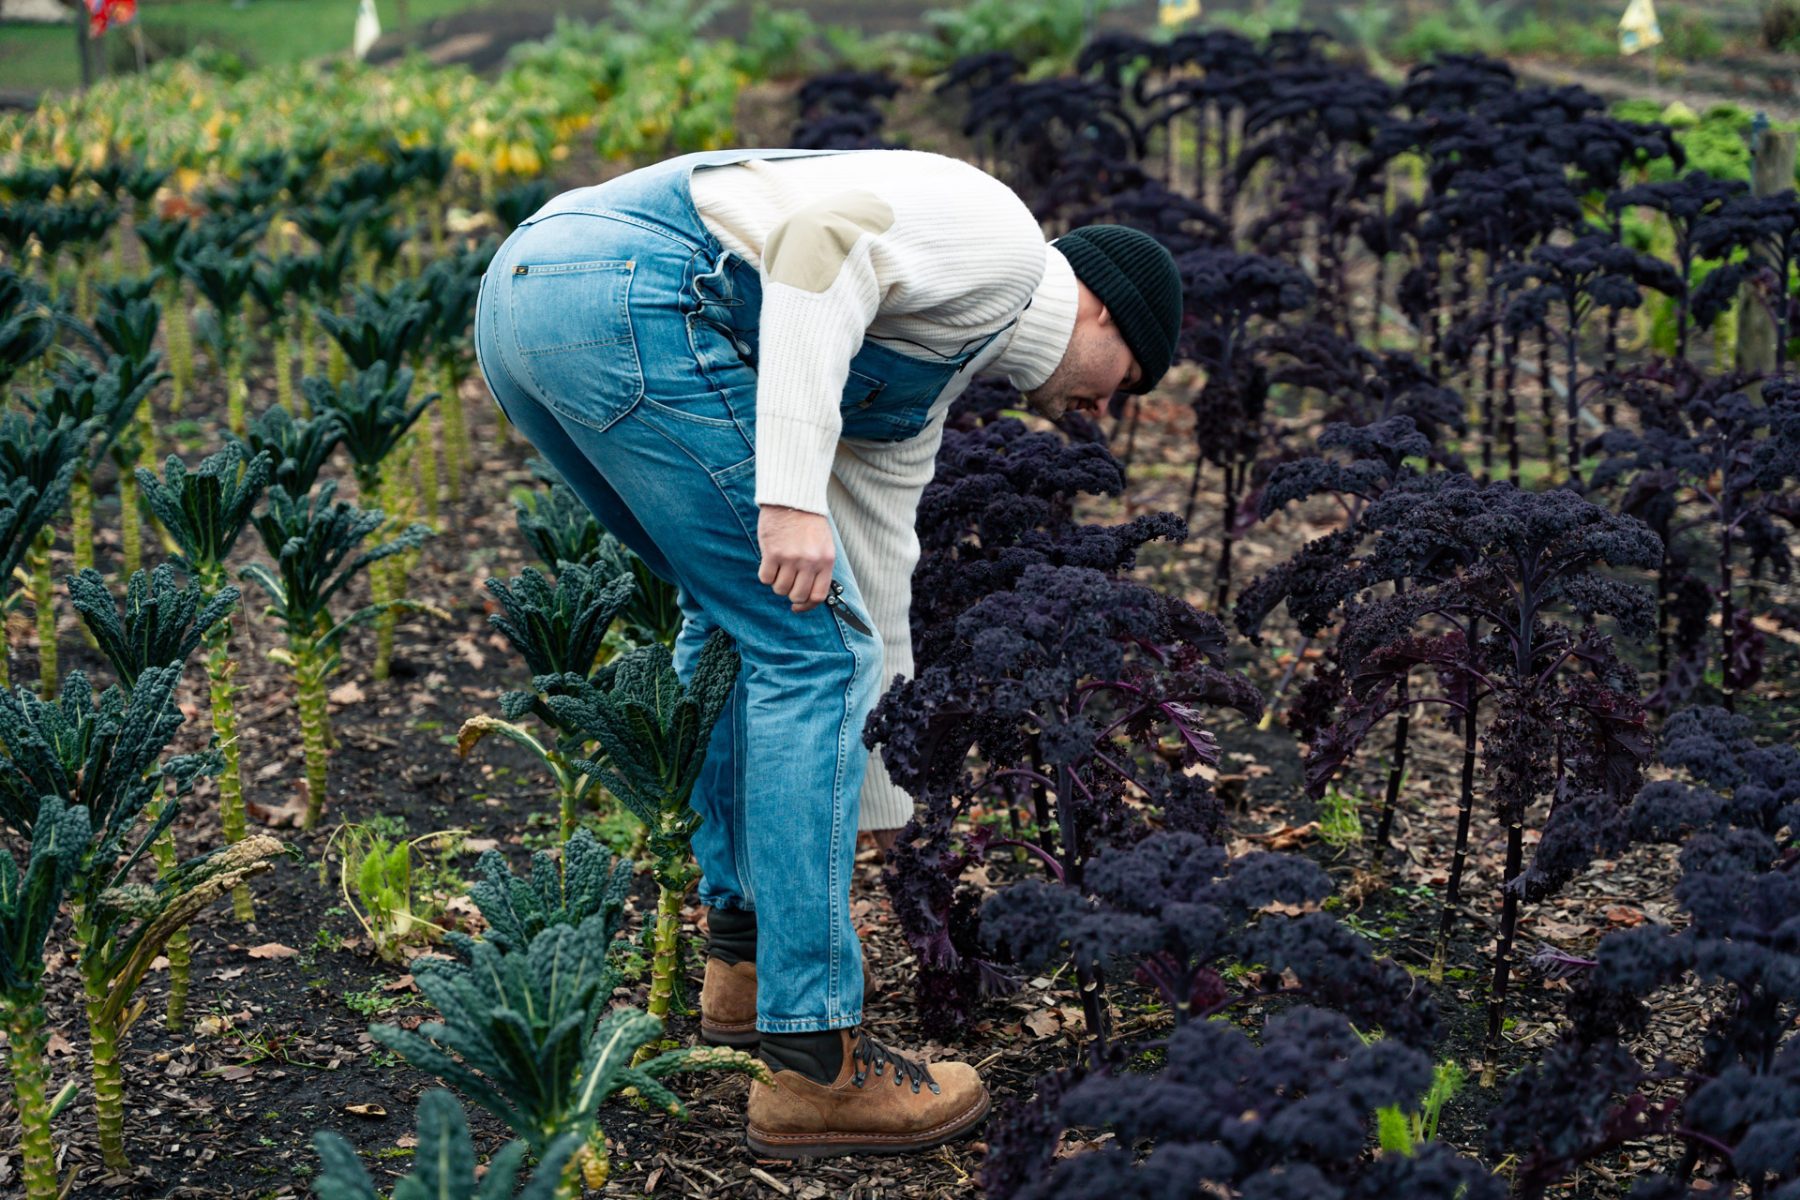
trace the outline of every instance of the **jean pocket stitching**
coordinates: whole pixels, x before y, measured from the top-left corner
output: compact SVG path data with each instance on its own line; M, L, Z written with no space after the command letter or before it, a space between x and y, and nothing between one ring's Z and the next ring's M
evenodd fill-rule
M670 419L717 429L731 429L741 434L742 430L737 421L731 418L711 417L684 411L646 396L642 398L643 403L659 415ZM708 393L709 399L714 394Z

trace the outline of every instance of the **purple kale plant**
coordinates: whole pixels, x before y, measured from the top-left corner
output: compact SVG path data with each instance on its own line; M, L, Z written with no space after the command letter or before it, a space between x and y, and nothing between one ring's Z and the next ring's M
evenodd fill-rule
M999 1151L983 1165L983 1189L996 1200L1157 1200L1162 1197L1218 1194L1265 1200L1336 1197L1342 1200L1502 1200L1507 1189L1481 1163L1429 1142L1416 1156L1367 1154L1374 1111L1388 1105L1412 1107L1431 1082L1431 1059L1396 1038L1364 1039L1342 1014L1302 1006L1270 1017L1256 1041L1230 1022L1189 1021L1148 1049L1160 1051L1161 1066L1153 1071L1113 1066L1053 1082L1041 1104L1022 1110L992 1138ZM1063 1132L1102 1126L1114 1134L1097 1148L1058 1154Z
M1318 793L1354 755L1376 723L1395 712L1401 684L1417 674L1436 675L1436 689L1407 691L1405 702L1445 710L1464 738L1457 835L1432 973L1440 978L1457 907L1473 815L1477 746L1489 807L1506 832L1507 848L1489 1014L1488 1073L1495 1071L1519 904L1547 896L1591 858L1614 844L1605 821L1590 835L1595 809L1621 808L1634 792L1653 743L1634 674L1619 660L1598 622L1607 618L1629 637L1646 637L1654 621L1650 591L1605 572L1602 567L1653 569L1661 558L1660 540L1640 521L1614 514L1566 490L1529 494L1504 483L1481 485L1466 477L1441 476L1428 492L1396 485L1369 506L1364 519L1375 535L1366 559L1387 575L1405 571L1412 587L1350 605L1338 648L1347 696L1337 716L1314 740L1308 758L1308 785ZM1544 840L1529 870L1524 860L1524 829L1540 802L1549 799Z
M1663 528L1666 553L1661 567L1663 610L1659 617L1659 644L1670 617L1685 617L1690 630L1676 639L1687 652L1671 662L1666 649L1658 652L1665 676L1657 699L1665 705L1679 703L1695 691L1712 660L1705 622L1711 610L1719 612L1718 676L1724 707L1735 708L1737 696L1760 680L1764 663L1764 637L1755 625L1756 612L1740 599L1740 576L1754 580L1765 572L1784 580L1793 572L1785 519L1800 476L1800 381L1769 381L1759 402L1744 392L1701 387L1674 411L1638 431L1616 430L1601 441L1608 456L1595 473L1595 486L1623 485L1622 506L1640 505L1653 510ZM1702 605L1675 609L1677 566L1687 555L1678 545L1683 510L1700 512L1704 551L1711 553L1713 581Z
M1217 761L1217 747L1200 714L1205 707L1229 707L1256 716L1261 697L1243 676L1226 668L1226 631L1216 620L1173 598L1091 568L1040 564L1027 567L1013 587L984 596L954 619L954 639L936 661L888 690L869 721L864 740L885 745L884 758L894 780L922 802L922 810L900 835L886 879L898 922L919 957L922 1018L930 1029L949 1034L965 1026L984 978L975 932L974 889L960 877L993 848L1008 845L1029 854L1055 880L1080 889L1088 859L1104 845L1138 838L1152 824L1216 833L1220 817L1208 785L1189 769ZM1090 1035L1103 1044L1106 1034L1104 993L1097 977L1083 973ZM996 813L1004 828L966 831L976 812Z
M1115 527L1075 522L1074 507L1083 495L1117 496L1124 489L1123 469L1103 443L1072 441L1051 430L1031 431L1018 419L997 416L969 429L946 429L932 480L922 495L915 523L922 553L913 573L911 613L916 670L934 663L956 640L956 617L982 597L1011 588L1031 565L1078 566L1115 574L1132 569L1140 547L1154 540L1182 541L1185 525L1170 513L1143 514Z
M1758 745L1746 719L1713 706L1678 711L1667 722L1660 758L1675 774L1642 788L1628 813L1633 834L1646 840L1679 844L1682 873L1675 895L1688 917L1681 930L1648 924L1603 937L1592 959L1566 959L1573 983L1570 1030L1540 1064L1510 1080L1491 1127L1490 1148L1520 1155L1520 1190L1533 1198L1576 1166L1655 1133L1674 1138L1680 1156L1639 1186L1656 1196L1689 1196L1704 1177L1710 1195L1742 1184L1750 1195L1789 1196L1800 1190L1800 1062L1800 944L1794 937L1799 906L1800 754L1790 744ZM1676 1054L1645 1067L1631 1051L1663 989L1688 981L1724 991L1709 1019Z
M1332 891L1330 879L1316 863L1296 855L1255 853L1231 860L1216 841L1195 833L1163 830L1128 846L1106 849L1089 861L1081 890L1056 881L1024 880L999 891L982 909L983 935L1021 965L1039 971L1066 957L1093 975L1132 973L1167 1003L1177 1029L1254 1001L1293 996L1341 1010L1365 1028L1378 1028L1412 1045L1428 1046L1436 1030L1435 1009L1423 986L1392 960L1374 960L1367 943L1324 911L1276 915L1315 905ZM1246 985L1227 981L1226 966L1256 963Z

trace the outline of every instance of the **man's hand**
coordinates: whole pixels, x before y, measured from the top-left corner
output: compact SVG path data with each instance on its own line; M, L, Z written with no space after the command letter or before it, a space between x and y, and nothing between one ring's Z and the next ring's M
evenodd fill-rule
M763 553L758 579L790 601L794 612L806 612L825 600L828 594L835 560L835 546L827 518L819 514L773 505L764 505L759 510L758 539Z

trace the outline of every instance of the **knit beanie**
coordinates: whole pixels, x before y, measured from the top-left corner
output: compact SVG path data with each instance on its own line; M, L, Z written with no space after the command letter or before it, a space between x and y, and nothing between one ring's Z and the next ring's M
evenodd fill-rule
M1124 390L1141 394L1153 389L1170 366L1179 336L1183 311L1183 291L1179 272L1169 251L1153 236L1124 225L1097 224L1080 227L1051 242L1067 259L1079 280L1106 306L1143 371L1139 385Z

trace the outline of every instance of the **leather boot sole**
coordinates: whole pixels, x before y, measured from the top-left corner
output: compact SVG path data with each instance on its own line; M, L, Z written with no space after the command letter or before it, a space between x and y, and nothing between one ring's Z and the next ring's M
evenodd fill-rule
M989 1114L992 1098L984 1091L969 1109L925 1130L903 1134L884 1134L863 1132L774 1134L760 1131L753 1125L746 1125L746 1141L750 1148L765 1157L791 1159L831 1157L858 1154L900 1154L928 1149L954 1140L973 1130Z

